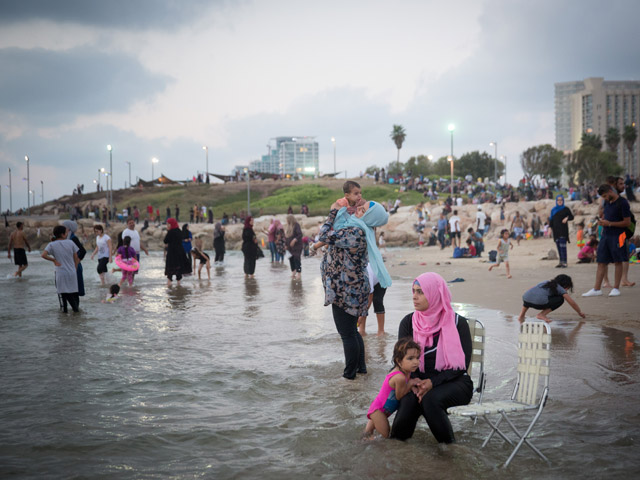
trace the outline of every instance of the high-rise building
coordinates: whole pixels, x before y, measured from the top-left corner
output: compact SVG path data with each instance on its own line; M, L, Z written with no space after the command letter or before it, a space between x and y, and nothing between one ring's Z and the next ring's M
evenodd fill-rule
M637 129L640 123L640 81L606 81L599 76L579 81L555 83L555 110L556 148L566 152L579 149L582 133L599 135L603 142L603 149L607 148L605 141L607 130L612 127L617 128L621 138L626 125ZM637 175L640 171L640 138L636 141L630 153L622 138L617 149L618 161L625 169L626 173Z
M319 149L314 137L307 137L277 137L270 140L268 146L268 153L262 156L260 160L253 161L250 166L251 170L263 173L277 174L282 177L293 176L302 176L314 177L318 176L319 170Z

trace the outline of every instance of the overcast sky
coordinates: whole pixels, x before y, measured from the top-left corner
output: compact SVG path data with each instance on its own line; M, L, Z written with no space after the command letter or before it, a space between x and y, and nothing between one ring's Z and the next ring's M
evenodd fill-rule
M447 125L454 122L454 155L474 150L495 152L488 142L498 142L498 155L507 155L510 182L519 177L519 154L529 146L554 142L554 83L600 76L612 80L640 80L640 45L637 38L640 3L636 0L577 0L359 1L344 1L64 0L0 0L0 174L3 210L9 207L8 169L12 169L13 209L27 205L25 155L30 156L30 178L39 204L42 179L46 200L66 194L81 182L91 192L99 167L109 167L108 143L113 146L114 187L122 188L128 179L127 161L131 163L132 177L151 178L151 157L159 158L155 173L182 180L206 169L203 145L209 146L209 171L228 174L235 165L245 164L265 153L268 139L278 136L315 136L320 146L320 171L333 172L332 136L336 138L338 169L353 176L370 165L385 166L397 156L390 134L393 124L404 125L407 135L400 160L419 154L447 155L450 147Z

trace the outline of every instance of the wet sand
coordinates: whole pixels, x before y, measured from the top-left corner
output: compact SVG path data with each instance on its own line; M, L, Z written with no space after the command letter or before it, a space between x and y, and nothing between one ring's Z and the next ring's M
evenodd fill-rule
M596 269L596 264L577 264L578 249L574 242L568 245L568 268L562 269L556 268L557 260L542 260L550 250L556 251L555 243L550 239L522 240L519 247L516 242L509 255L512 278L507 280L504 264L489 273L488 250L496 250L497 240L492 239L486 243L482 258L452 259L452 247L442 250L437 246L417 248L389 249L385 255L387 267L392 275L407 278L413 278L426 271L435 271L448 281L463 277L464 282L449 283L453 301L498 310L518 318L522 305L521 297L525 291L538 283L552 278L561 273L571 276L574 286L572 297L586 314L586 321L601 326L620 328L640 334L638 299L640 292L640 264L630 264L629 279L637 284L633 287L621 287L621 297L608 297L609 289L603 289L604 295L600 297L582 298L582 294L594 286ZM566 303L548 316L553 320L580 320L578 314ZM612 264L609 268L609 280L614 283L614 268ZM534 317L538 312L530 309L527 313L528 318Z

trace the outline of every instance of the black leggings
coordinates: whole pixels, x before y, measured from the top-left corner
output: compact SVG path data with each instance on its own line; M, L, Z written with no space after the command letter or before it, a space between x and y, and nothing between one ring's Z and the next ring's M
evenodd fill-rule
M176 275L175 273L176 281L181 281L182 277L183 278L182 274L177 273ZM169 281L172 281L174 274L169 274L167 275L166 275Z
M64 313L68 313L68 306L69 304L74 312L79 312L79 296L78 291L74 293L63 293L59 294L60 306Z
M401 440L412 438L419 416L423 415L433 435L439 443L454 443L455 440L451 424L446 411L449 407L469 404L473 393L473 383L468 375L461 375L452 381L436 386L425 395L420 403L414 393L410 392L402 398L392 426L391 437Z
M557 295L548 297L548 303L544 305L539 305L530 303L525 301L523 304L525 307L532 308L538 310L543 310L548 309L555 310L563 304L565 300L563 296Z
M214 245L215 253L215 262L223 262L224 258L225 251L225 247L223 246L218 246Z
M362 337L358 331L357 324L358 317L349 314L339 307L332 305L332 311L334 320L337 330L341 337L343 345L345 360L345 368L342 376L348 379L354 379L357 373L366 373L365 352L365 346Z
M300 273L301 271L301 257L291 256L289 259L290 264L291 272L296 272Z

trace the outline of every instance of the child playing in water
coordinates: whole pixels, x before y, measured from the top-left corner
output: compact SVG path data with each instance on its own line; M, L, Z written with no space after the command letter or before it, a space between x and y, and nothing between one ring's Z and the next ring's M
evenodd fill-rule
M120 287L118 284L114 284L110 286L109 292L109 296L104 300L103 299L103 303L111 303L115 301L118 297L118 295L120 291Z
M510 271L509 261L508 260L509 248L513 249L513 245L510 241L509 235L510 235L508 228L501 231L501 237L498 244L497 249L497 253L496 264L489 266L489 271L500 266L503 261L505 264L508 279L512 278Z
M350 215L354 214L358 206L364 205L364 201L362 198L362 193L360 185L357 182L348 180L343 185L344 197L337 200L336 203L341 207L347 207L347 211Z
M389 438L390 428L388 419L398 408L400 399L404 396L420 381L418 378L410 379L410 374L419 368L421 347L411 339L402 339L395 344L392 361L394 366L390 373L385 377L381 389L369 408L367 415L368 420L364 434L370 437L376 431L385 438Z
M535 317L548 323L552 321L546 316L561 306L566 300L577 313L584 319L585 315L580 308L569 295L566 290L573 290L572 278L567 275L562 274L547 282L543 282L525 292L523 296L523 306L518 319L520 323L524 322L526 313L529 308L541 310Z
M202 238L198 236L194 242L194 246L191 251L191 254L194 260L194 265L193 270L195 270L195 265L197 260L199 260L200 264L198 268L198 278L201 279L201 272L204 266L206 266L208 278L210 279L210 270L211 268L209 255L204 252L203 247L203 243Z
M127 236L123 238L123 245L117 249L117 255L121 257L125 261L131 258L136 259L136 253L135 249L130 246L131 241L131 237ZM119 283L119 286L122 286L126 279L129 283L129 287L133 285L134 273L135 272L122 269L122 277Z

